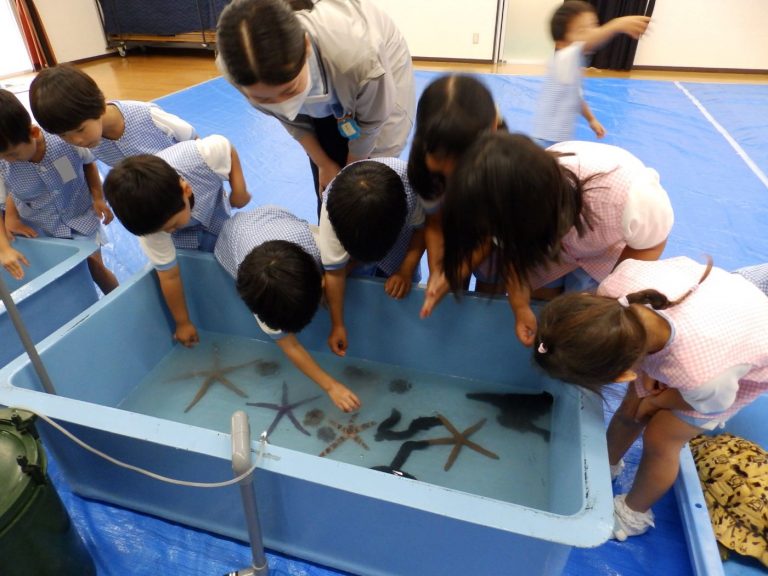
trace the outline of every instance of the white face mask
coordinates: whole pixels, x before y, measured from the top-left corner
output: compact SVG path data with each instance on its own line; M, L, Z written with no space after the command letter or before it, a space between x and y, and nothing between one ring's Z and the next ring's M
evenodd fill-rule
M268 104L258 104L259 107L267 110L279 116L284 117L290 121L295 119L307 98L312 86L308 63L306 63L300 74L306 74L306 84L304 90L300 93L280 103Z

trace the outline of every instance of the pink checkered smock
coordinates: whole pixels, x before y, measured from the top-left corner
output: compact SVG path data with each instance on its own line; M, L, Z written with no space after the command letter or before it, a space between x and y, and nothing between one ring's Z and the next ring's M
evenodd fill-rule
M752 368L738 380L738 392L732 405L722 412L706 414L695 411L680 411L685 415L723 422L768 389L768 297L742 276L714 267L708 276L689 297L680 304L659 312L671 323L673 335L663 349L646 357L639 368L661 383L682 391L691 390L710 382L729 368L745 364ZM626 260L598 287L598 294L613 297L617 297L648 288L655 288L673 301L697 284L706 267L687 257L678 257L654 262ZM636 386L639 396L647 395L641 386Z
M574 172L581 181L593 177L585 186L584 204L589 211L593 228L580 238L574 227L563 238L560 260L534 270L529 276L531 288L540 288L580 267L599 283L610 274L627 244L636 249L651 248L667 238L673 222L673 212L668 196L659 183L659 174L626 150L610 145L588 142L571 141L557 144L547 149L572 155L559 157L559 163Z

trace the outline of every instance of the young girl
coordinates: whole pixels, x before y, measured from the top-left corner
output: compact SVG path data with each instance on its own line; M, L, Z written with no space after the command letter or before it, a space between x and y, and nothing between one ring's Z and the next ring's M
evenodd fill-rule
M277 118L308 154L318 195L318 212L320 206L319 195L345 164L371 157L397 157L404 147L411 128L415 99L411 59L405 39L388 16L369 0L319 0L308 8L294 12L285 0L234 0L222 13L217 26L218 64L224 74L258 110ZM297 2L293 9L303 8L306 2Z
M578 272L587 277L587 283L603 280L619 262L627 258L654 260L660 256L673 222L673 213L668 196L660 184L658 174L626 150L609 145L585 142L563 142L544 151L525 135L496 132L481 136L463 158L449 184L444 207L445 273L451 288L457 291L469 271L491 255L492 270L506 283L509 301L515 314L517 335L524 344L531 345L536 328L536 320L530 308L531 291L547 287L533 296L547 299L564 290L571 290L570 281L574 276L581 282L574 288L583 289L582 279L570 273ZM444 291L426 295L434 304L444 295Z
M484 84L471 76L453 74L440 77L427 86L418 102L415 130L408 163L408 177L420 199L426 215L425 237L429 269L428 291L439 291L441 286L447 291L448 286L443 271L443 243L442 208L446 183L452 175L459 159L480 134L498 129L503 123L491 94ZM425 304L420 315L426 318L431 312L431 307ZM485 286L480 278L478 291L490 291L491 286Z
M607 433L609 460L613 475L618 475L622 464L621 458L642 432L644 449L633 485L628 494L616 496L614 537L620 540L645 532L653 523L652 505L671 487L678 473L680 450L686 442L703 431L715 429L768 388L768 297L757 286L768 289L768 264L731 274L710 264L704 266L684 256L655 262L625 260L600 284L597 295L569 294L556 298L541 311L533 359L553 377L596 391L609 382L631 382L625 397L611 421Z

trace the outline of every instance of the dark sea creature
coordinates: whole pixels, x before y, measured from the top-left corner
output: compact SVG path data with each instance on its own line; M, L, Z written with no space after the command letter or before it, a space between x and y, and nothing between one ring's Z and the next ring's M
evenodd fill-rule
M412 387L412 383L405 379L401 378L397 378L390 381L389 388L391 392L399 394L403 394L409 391Z
M337 447L349 439L354 441L366 450L370 450L367 444L360 438L359 433L375 425L377 422L370 421L360 425L354 423L360 413L354 413L351 417L346 425L339 424L333 420L328 421L337 431L338 435L335 440L328 445L318 456L323 457L334 451Z
M368 382L375 381L379 376L371 370L354 365L346 365L343 371L343 374L346 379L359 382Z
M251 406L271 409L277 412L273 421L267 431L267 436L271 435L277 425L283 416L287 415L297 430L308 436L311 435L300 423L293 413L294 409L304 404L316 400L322 396L318 395L295 402L291 403L288 402L288 388L287 383L283 380L282 389L282 393L281 404L267 403L260 402L256 403L245 403Z
M239 396L244 397L248 395L228 379L227 375L236 370L257 363L257 360L230 366L221 366L220 355L220 350L218 345L213 345L213 365L211 369L207 370L198 370L185 373L172 378L167 381L174 381L185 380L198 377L204 378L203 382L189 405L185 408L184 413L189 412L203 397L207 392L213 383L218 382Z
M422 450L426 448L430 445L428 441L415 441L409 440L402 444L391 464L387 466L375 466L371 469L391 474L412 479L416 479L416 477L406 472L402 469L410 455L415 450Z
M498 423L503 427L525 433L531 432L539 435L547 441L550 436L550 431L537 425L533 421L550 411L553 403L553 396L546 391L539 394L501 393L467 393L466 398L488 403L500 409L501 413L497 417Z
M317 432L317 437L322 441L328 443L332 442L336 437L336 433L333 428L328 426L324 426L319 428Z
M257 370L261 376L270 376L276 374L280 369L280 363L275 361L270 361L258 360L256 366Z
M375 441L390 440L401 440L410 438L419 432L432 428L441 424L439 417L418 417L413 420L405 431L393 431L392 428L398 424L401 419L401 414L397 409L392 409L391 415L379 424L375 437Z
M318 408L315 408L308 411L305 415L302 423L306 426L316 427L321 423L325 416L324 411Z

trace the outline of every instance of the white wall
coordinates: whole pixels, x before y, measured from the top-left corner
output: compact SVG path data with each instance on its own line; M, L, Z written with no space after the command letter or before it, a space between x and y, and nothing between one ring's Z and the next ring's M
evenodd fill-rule
M414 57L489 60L493 58L494 37L496 22L497 0L373 0L390 16L400 29L408 42L411 53Z
M41 17L48 37L52 45L57 61L61 63L101 55L107 52L105 38L95 0L35 0L35 4Z
M651 28L639 43L634 64L640 66L749 69L768 70L768 0L661 0L656 2ZM502 49L502 58L511 63L540 63L546 61L553 48L548 27L549 17L562 0L507 0L505 44Z

